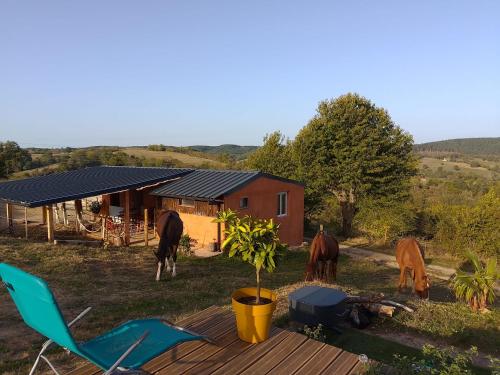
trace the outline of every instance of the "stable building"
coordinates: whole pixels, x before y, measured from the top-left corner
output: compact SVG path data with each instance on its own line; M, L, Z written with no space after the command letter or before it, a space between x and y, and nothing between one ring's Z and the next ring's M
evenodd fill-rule
M56 225L62 210L63 223L67 224L66 203L70 202L75 209L73 217L75 231L85 234L82 211L82 199L97 199L101 206L97 220L103 229L97 234L103 239L118 238L120 243L128 245L132 242L143 242L148 246L148 241L155 236L154 231L155 217L161 209L172 209L178 211L184 223L185 232L201 246L220 246L223 235L221 226L213 222L218 211L230 208L240 214L265 219L272 218L280 224L280 237L283 242L292 245L300 245L303 240L304 200L304 186L298 182L255 171L203 170L184 168L160 168L113 166L99 166L0 183L0 200L5 206L5 220L9 228L16 222L24 223L26 235L28 239L28 209L40 207L42 211L43 223L46 227L49 242L56 240L54 216L57 216ZM24 218L15 218L13 214L15 205L24 207Z
M273 218L280 226L279 236L282 242L292 245L300 245L303 241L304 205L304 189L303 185L295 181L255 171L208 170L194 170L179 179L165 184L149 193L159 198L158 207L178 211L184 223L185 232L203 246L214 242L220 244L222 233L221 226L213 222L218 211L228 209L235 211L242 215L250 215L255 218L268 219Z

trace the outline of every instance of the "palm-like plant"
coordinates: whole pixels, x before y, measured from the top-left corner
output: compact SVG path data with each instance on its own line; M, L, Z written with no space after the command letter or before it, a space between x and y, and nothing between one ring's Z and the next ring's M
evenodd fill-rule
M470 261L474 269L474 273L469 273L458 269L453 285L455 292L457 298L463 300L469 304L474 311L486 309L487 305L493 303L495 299L495 284L498 279L497 262L496 258L489 258L484 266L477 254L469 251L466 256Z
M261 286L260 279L261 270L264 269L269 272L273 272L276 267L276 263L281 251L285 249L285 245L281 244L278 236L279 224L275 223L272 219L266 220L255 219L250 216L239 217L234 211L229 209L224 211L219 212L217 218L213 221L225 224L225 233L226 237L221 247L224 249L229 248L229 257L239 257L244 261L255 267L256 272L257 290L256 303L261 304L260 290Z

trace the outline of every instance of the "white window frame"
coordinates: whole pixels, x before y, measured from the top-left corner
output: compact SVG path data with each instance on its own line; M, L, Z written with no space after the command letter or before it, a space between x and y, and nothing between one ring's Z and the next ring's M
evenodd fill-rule
M194 199L186 198L180 198L179 201L179 205L185 207L195 207L195 201ZM190 203L185 203L188 201L192 202L192 204Z
M283 217L288 215L288 192L281 192L277 194L278 198L277 217ZM282 197L285 196L285 201L284 199L285 205L284 209L283 211L282 202L283 204Z
M242 209L247 209L249 205L249 198L246 196L240 198L239 208ZM246 204L244 207L242 204L244 199L246 199Z

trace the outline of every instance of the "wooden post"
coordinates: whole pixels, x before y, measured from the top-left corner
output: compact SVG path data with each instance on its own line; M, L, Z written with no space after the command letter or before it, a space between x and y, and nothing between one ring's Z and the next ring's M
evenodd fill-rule
M106 228L107 220L107 216L103 216L102 219L102 240L105 241L106 239Z
M48 242L53 242L54 240L54 224L53 209L52 205L47 205L49 206L46 206L47 229L47 234Z
M68 219L66 207L66 203L64 202L63 201L62 205L63 221L64 225L68 225Z
M158 237L156 229L156 208L155 206L153 213L153 226L154 234L154 238L157 239Z
M47 223L46 216L46 207L44 206L42 206L42 223L45 225Z
M74 201L75 215L75 225L76 233L80 233L80 221L82 218L82 201L80 200L76 200Z
M28 228L27 211L27 207L25 207L24 210L24 214L25 230L25 238L28 239Z
M59 208L57 203L53 206L53 210L55 214L55 220L57 224L61 224L60 223Z
M125 237L125 245L129 247L130 241L130 190L125 191L125 204L124 217L125 231L124 229Z
M222 230L221 228L221 224L219 221L217 224L217 249L218 251L222 251L221 246L221 234ZM217 206L217 209L219 213L221 210L221 205L220 202Z
M6 212L7 224L10 232L12 232L13 226L13 208L11 204L7 202L6 207Z
M148 228L149 230L148 223L149 222L148 215L148 210L146 207L144 210L144 238L145 246L148 246Z

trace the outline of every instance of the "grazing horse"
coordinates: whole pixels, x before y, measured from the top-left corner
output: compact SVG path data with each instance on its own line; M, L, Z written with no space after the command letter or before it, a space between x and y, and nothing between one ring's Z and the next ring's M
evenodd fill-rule
M336 280L337 263L339 252L339 246L337 240L332 236L327 234L322 230L320 230L313 240L310 247L310 257L306 269L306 281L310 281L317 279L328 282L331 280Z
M400 269L400 275L398 287L398 290L401 291L402 287L407 288L407 273L409 273L413 280L414 288L417 295L421 298L429 298L430 280L425 271L424 254L417 240L413 238L403 238L396 244L396 259Z
M159 281L166 262L168 273L171 269L169 261L171 256L173 261L172 277L176 277L176 269L177 249L179 245L179 242L183 232L183 223L176 211L168 210L160 213L158 216L156 223L156 230L160 238L158 250L155 255L158 260L158 267L156 277L156 281Z

